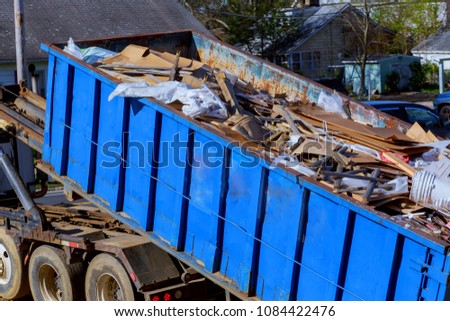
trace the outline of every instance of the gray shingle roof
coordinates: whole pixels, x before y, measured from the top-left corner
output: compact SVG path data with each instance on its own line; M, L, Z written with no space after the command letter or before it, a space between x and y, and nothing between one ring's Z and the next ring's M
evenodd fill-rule
M307 16L306 20L299 19L299 25L296 33L287 36L275 44L277 54L289 54L294 51L305 42L318 32L350 6L349 4L339 4L335 5L325 6L317 8L313 14L309 16L310 12L305 12ZM298 10L298 13L293 13L294 16L302 17L303 13L303 10Z
M274 52L280 55L289 55L319 32L331 22L342 15L347 10L352 10L361 16L364 15L360 10L348 3L343 3L339 4L321 6L313 13L299 9L297 13L294 12L293 15L299 17L305 16L306 20L298 19L298 27L296 32L288 35L279 41L275 43L274 48L269 48L268 53ZM377 24L373 20L371 23L380 27L386 32L393 34L395 33L393 31Z
M418 45L412 49L412 53L420 53L424 52L431 53L450 53L450 29L446 29L436 33L430 37L423 41Z
M209 33L205 27L182 5L176 0L25 0L24 5L24 10L26 49L26 55L28 59L37 59L47 57L38 47L42 42L60 42L67 41L70 36L75 40L158 32L165 32L173 30L190 29L195 29L205 33ZM15 61L14 13L12 0L2 1L0 13L0 61Z

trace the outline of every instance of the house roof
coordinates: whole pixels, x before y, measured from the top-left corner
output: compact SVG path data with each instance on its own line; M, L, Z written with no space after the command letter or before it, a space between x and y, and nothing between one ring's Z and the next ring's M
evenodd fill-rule
M283 38L266 51L271 52L275 51L275 55L288 55L294 52L299 47L319 32L335 19L339 17L342 13L348 9L353 10L360 15L364 15L360 10L348 3L340 4L327 5L315 8L315 12L313 12L302 9L297 10L297 14L294 10L293 15L299 17L299 26L296 32L289 35ZM372 24L377 25L387 32L392 33L395 32L377 24L376 22L372 21ZM305 20L300 18L305 15Z
M420 43L415 47L410 52L417 53L450 53L450 29L445 29L434 34Z
M300 18L304 15L309 15L305 20L299 19L299 26L296 32L290 35L288 35L275 44L276 52L279 54L290 54L300 46L323 28L329 23L337 17L351 5L348 4L338 4L336 5L324 6L312 9L315 10L311 15L311 11L304 12L302 9L292 14Z
M177 0L46 0L25 0L24 7L25 53L28 59L42 59L47 56L38 48L42 42L65 42L71 37L75 40L80 40L105 37L189 29L195 29L202 32L209 33L205 27ZM3 1L0 13L0 61L6 62L15 61L15 34L13 1Z

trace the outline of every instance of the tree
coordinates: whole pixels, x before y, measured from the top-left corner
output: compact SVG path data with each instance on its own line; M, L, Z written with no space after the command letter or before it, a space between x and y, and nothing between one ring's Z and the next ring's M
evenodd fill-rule
M359 98L365 97L366 92L365 82L366 76L366 66L370 55L374 53L386 53L388 49L386 45L390 41L386 40L386 36L389 32L384 28L377 24L372 20L372 14L374 11L375 1L371 0L362 0L361 5L357 8L350 6L344 11L341 17L343 24L347 40L347 42L354 44L346 47L346 55L351 57L359 67L361 83L358 94Z
M196 0L180 0L180 2L186 6L190 10L194 16L202 22L206 27L209 30L217 37L223 40L227 40L227 35L229 27L224 21L220 19L221 13L224 9L224 0L210 0L206 1Z
M249 0L245 1L241 0L230 0L226 1L212 0L207 1L189 0L183 0L182 2L189 7L196 16L211 30L217 35L217 30L213 29L214 25L219 25L223 32L218 36L223 40L235 45L237 45L253 54L261 55L266 47L277 39L293 30L295 22L286 15L284 9L290 7L293 1L283 0Z
M432 35L442 27L442 22L439 18L444 15L445 6L440 2L432 2L428 0L405 0L399 3L384 4L374 8L373 17L378 23L396 32L393 44L399 53L409 54L412 48L425 39Z
M284 9L289 6L291 1L279 0L247 1L229 0L227 8L230 14L223 17L230 27L230 42L241 46L251 53L262 55L265 48L279 38L290 32L295 28L294 21L287 16Z

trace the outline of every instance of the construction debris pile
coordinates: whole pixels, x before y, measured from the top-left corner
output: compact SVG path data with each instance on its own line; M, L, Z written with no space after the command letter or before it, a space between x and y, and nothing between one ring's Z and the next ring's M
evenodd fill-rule
M209 127L213 127L237 143L263 158L271 161L272 165L281 164L290 169L318 181L335 193L347 196L390 215L392 219L408 227L415 228L450 242L450 193L450 163L448 146L450 142L440 141L430 132L425 132L416 122L406 134L392 128L376 128L353 121L350 111L339 95L322 92L317 105L303 98L280 93L270 93L260 90L225 70L216 69L201 62L165 52L160 52L131 44L121 52L95 62L94 66L122 81L110 97L120 96L137 97L152 97L170 105Z

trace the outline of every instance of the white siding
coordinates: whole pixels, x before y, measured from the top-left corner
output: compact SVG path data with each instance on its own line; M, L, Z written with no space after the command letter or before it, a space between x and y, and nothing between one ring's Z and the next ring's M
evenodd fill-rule
M439 54L435 54L417 53L413 52L413 55L417 57L421 57L422 58L421 62L424 63L425 61L429 61L434 63L437 64L439 63L439 59L448 58L446 59L450 58L450 52L445 54L446 53ZM450 61L444 61L444 69L446 70L450 70Z

